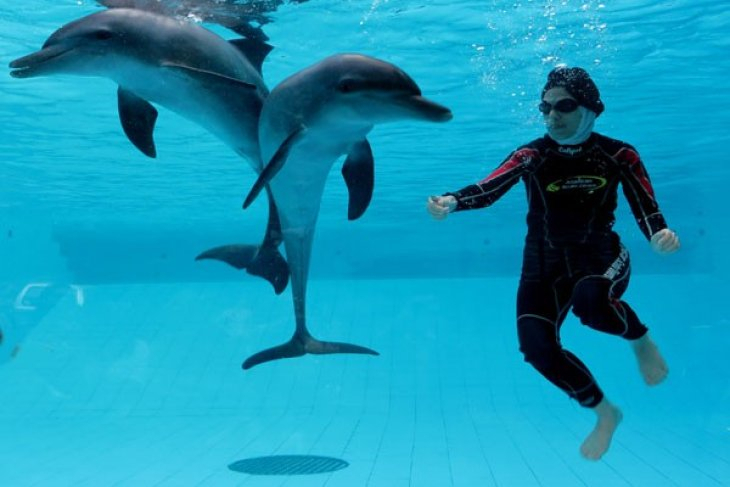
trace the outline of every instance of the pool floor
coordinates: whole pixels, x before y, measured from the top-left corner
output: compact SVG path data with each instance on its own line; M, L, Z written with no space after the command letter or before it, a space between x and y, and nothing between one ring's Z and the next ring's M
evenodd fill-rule
M563 344L587 363L610 399L623 409L624 419L607 454L600 462L587 462L577 452L595 417L571 401L523 362L517 346L514 318L515 279L310 281L308 323L317 338L355 343L379 350L380 356L335 355L310 356L267 363L243 372L241 362L252 353L287 340L294 328L290 291L276 297L265 284L243 276L241 282L86 286L68 289L36 324L24 318L22 309L7 318L4 344L5 362L0 365L0 484L10 486L375 486L379 487L586 486L730 486L730 366L725 358L730 340L729 323L704 289L723 289L701 276L635 276L626 297L649 327L671 368L668 380L654 389L643 385L630 347L619 339L583 328L572 315L563 326ZM336 470L305 474L280 462L288 456L327 457ZM258 458L273 469L247 473L236 468Z

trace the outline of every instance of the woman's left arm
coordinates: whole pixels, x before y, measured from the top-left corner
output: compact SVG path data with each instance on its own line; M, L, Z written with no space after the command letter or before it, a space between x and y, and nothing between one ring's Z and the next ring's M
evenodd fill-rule
M651 181L638 153L632 147L628 146L623 148L614 156L622 169L622 185L624 193L640 228L650 242L653 250L659 253L665 254L672 253L679 249L680 245L679 239L675 232L669 229L657 203Z

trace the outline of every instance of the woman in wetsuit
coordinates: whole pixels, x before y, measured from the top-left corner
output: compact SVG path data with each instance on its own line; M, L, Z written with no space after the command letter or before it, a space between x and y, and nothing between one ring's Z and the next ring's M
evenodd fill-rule
M637 151L630 145L593 132L594 120L605 110L598 89L586 71L580 68L558 67L549 73L539 108L545 119L548 134L518 148L484 179L457 191L429 197L426 207L435 219L444 219L450 212L489 207L521 179L525 183L529 205L523 265L517 297L517 325L520 348L526 361L550 381L597 415L597 424L580 447L585 458L597 460L605 453L622 416L621 411L606 398L588 369L578 358L560 345L560 328L570 308L583 324L597 330L625 338L631 343L645 382L650 385L658 384L666 377L668 369L646 328L629 305L620 299L627 287L630 275L629 254L612 228L619 184L641 229L657 253L670 253L679 249L679 238L667 226L656 201L651 183Z

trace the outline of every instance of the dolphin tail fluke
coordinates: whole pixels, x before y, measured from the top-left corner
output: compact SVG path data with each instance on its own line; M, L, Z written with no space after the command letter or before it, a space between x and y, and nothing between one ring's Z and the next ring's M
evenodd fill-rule
M196 257L195 261L208 259L222 261L239 270L247 269L258 252L258 245L244 245L234 244L216 247L203 252Z
M312 354L334 354L341 353L360 354L379 355L379 353L366 347L347 343L320 341L311 337L310 337L306 344L306 352Z
M275 246L263 245L264 246L232 244L212 248L198 255L195 260L211 259L224 262L239 270L245 269L250 274L262 277L271 283L276 293L281 294L287 286L289 277L289 270L287 262Z
M289 277L289 267L287 262L281 254L276 246L266 245L262 245L253 260L247 268L247 273L262 277L271 283L277 295L282 293L287 288Z
M279 359L290 358L301 356L306 354L303 343L299 340L292 338L291 340L285 343L259 352L249 357L243 362L242 367L245 370L249 369L259 364Z
M321 341L309 336L302 338L296 334L291 340L281 345L264 350L253 355L245 360L242 365L242 369L246 370L265 362L281 359L297 357L306 354L332 354L343 353L360 354L379 355L379 353L371 349L362 346L346 343Z

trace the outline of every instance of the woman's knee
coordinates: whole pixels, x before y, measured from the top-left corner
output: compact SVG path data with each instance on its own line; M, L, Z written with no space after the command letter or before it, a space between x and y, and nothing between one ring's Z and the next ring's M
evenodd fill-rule
M538 370L543 371L549 370L553 368L557 357L560 352L560 347L555 331L554 324L542 319L529 317L522 317L518 319L518 334L520 351L523 355L525 362L529 363Z
M596 323L605 318L605 314L610 308L610 291L611 281L601 277L592 277L581 280L574 288L572 302L573 312L580 320L585 325L591 325Z

